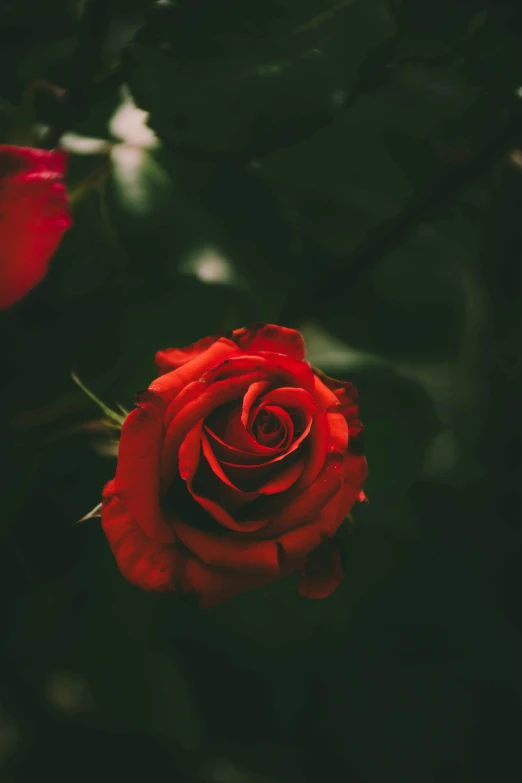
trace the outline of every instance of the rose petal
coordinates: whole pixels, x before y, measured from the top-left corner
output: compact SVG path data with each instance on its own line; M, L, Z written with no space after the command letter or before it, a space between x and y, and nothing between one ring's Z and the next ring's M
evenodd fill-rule
M56 251L64 233L71 225L71 221L63 178L67 157L64 151L51 151L6 145L0 145L0 309L10 307L20 300L45 277L49 261Z
M225 358L239 354L237 346L225 338L220 338L205 351L180 367L157 378L149 385L149 391L159 396L168 403L172 401L181 390L189 383L199 380L204 373L222 363Z
M203 433L202 438L202 447L203 453L212 471L219 480L229 488L226 496L229 503L232 502L234 506L244 505L247 502L257 499L259 496L259 492L245 492L238 488L228 477L214 454L208 438Z
M319 407L317 403L309 391L303 388L297 388L289 386L281 386L267 392L263 397L263 404L273 404L281 406L287 410L290 409L298 411L315 412Z
M201 418L188 433L182 442L178 454L178 471L181 478L186 481L192 479L196 472L200 459L203 420Z
M289 530L279 537L284 553L284 558L293 560L305 557L329 538L333 536L344 520L340 508L341 492L337 492L319 511L316 518L311 521Z
M112 551L123 577L138 588L148 591L173 592L191 599L201 608L213 607L237 595L277 580L300 567L305 563L285 565L279 571L245 573L209 566L187 550L174 544L157 544L146 536L117 497L108 495L104 500L102 511L102 525Z
M324 467L329 447L329 436L330 434L327 415L324 411L318 410L313 417L312 424L308 441L309 455L307 463L299 481L299 486L304 489L314 482Z
M285 491L295 484L302 474L305 466L305 460L302 458L287 466L281 468L275 476L259 487L257 491L260 495L273 495Z
M262 381L251 385L244 396L242 405L241 420L245 429L247 429L250 411L253 405L258 398L270 388L270 383L266 381Z
M205 432L212 444L212 448L217 459L234 464L240 464L241 466L254 465L262 465L272 461L274 452L277 454L277 450L260 447L267 450L265 454L248 452L236 448L226 443L221 439L210 429L205 425Z
M366 457L349 454L345 454L343 462L344 483L340 508L340 512L344 519L356 502L361 500L361 494L365 497L362 491L362 487L367 478L368 472Z
M162 543L148 537L119 497L110 494L110 489L104 493L102 509L102 526L115 559L124 578L141 589L148 591L170 591L176 589L176 584L181 577L186 559L179 548L171 543Z
M326 410L331 409L335 409L340 407L340 401L333 391L327 386L317 374L315 370L314 379L314 396L317 402Z
M232 534L217 535L190 526L180 520L175 520L174 527L176 534L189 549L207 564L249 572L253 570L272 572L279 569L279 561L284 551L285 563L302 559L312 549L320 544L326 535L333 535L342 519L338 519L340 496L339 490L340 482L339 475L341 464L335 472L336 483L329 482L325 479L315 494L315 502L318 498L325 499L323 486L335 487L335 494L329 496L328 502L321 504L320 516L307 525L302 525L299 529L288 532L281 536L249 538ZM187 487L191 480L191 476L187 476ZM309 495L307 499L308 503L313 499ZM193 497L201 501L194 492Z
M262 464L268 464L279 461L295 451L302 443L310 432L313 421L312 417L314 412L318 412L319 408L309 393L304 389L289 387L280 387L271 391L264 395L262 405L264 406L272 403L292 409L301 415L302 419L302 432L293 442L285 452L272 458L271 460ZM232 467L243 467L240 463L227 463ZM254 415L251 410L249 416Z
M331 595L342 583L344 579L344 572L342 566L340 545L336 538L325 542L310 554L302 570L298 586L298 591L301 596L311 599L322 599Z
M260 323L247 328L237 329L232 333L232 337L243 350L255 350L282 353L302 361L305 356L305 348L303 336L296 330L271 324L264 324Z
M358 394L357 390L353 384L349 382L336 379L328 376L320 370L316 368L313 369L317 379L321 381L321 384L333 393L342 404L352 406L357 404L358 398Z
M268 507L264 517L267 523L256 532L255 538L274 538L307 523L313 523L320 515L325 506L339 493L343 486L344 477L343 472L343 461L336 456L327 457L326 463L321 473L314 483L302 491L288 499L282 508L279 501L274 498L272 508Z
M227 409L223 408L219 409L214 416L210 416L206 423L206 428L222 443L235 451L239 451L258 456L272 458L277 451L274 447L264 445L259 443L245 427L242 421L241 407L239 404L235 406Z
M293 453L294 459L273 460L268 463L256 466L250 465L233 465L221 460L221 465L228 477L238 486L243 487L246 491L255 492L259 495L272 495L287 490L297 481L302 474L305 464L305 457L295 459L297 454ZM289 456L285 453L284 457Z
M188 433L200 419L204 419L217 407L238 398L245 392L249 385L260 377L261 373L259 372L244 376L235 377L228 380L210 384L198 397L185 405L181 411L172 420L165 435L161 454L160 467L161 491L164 492L177 473L177 466L178 454L181 444ZM174 372L181 372L184 368Z
M254 540L233 532L227 532L220 535L197 529L177 520L175 526L177 535L189 550L208 565L232 569L236 571L247 573L279 573L279 556L277 543L273 540Z
M269 405L267 404L260 407L254 423L255 427L261 416L265 416L267 420L277 424L277 427L270 432L264 431L261 425L257 425L256 434L256 440L263 445L268 445L268 441L272 442L272 448L277 449L284 449L288 447L293 440L294 430L294 425L289 413L279 406Z
M326 403L327 398L324 391L325 389L336 397L338 404L335 409L335 412L341 413L348 422L349 430L349 437L355 439L360 436L364 428L364 426L358 417L359 415L359 409L357 403L358 397L358 393L354 385L349 382L337 380L327 376L319 370L315 368L316 380L316 399L321 399Z
M194 488L194 482L200 462L202 433L202 420L200 420L187 435L182 444L179 451L179 470L181 478L185 481L188 490L194 499L206 512L227 529L243 532L251 532L256 531L265 523L262 519L243 524L239 522L221 505L215 499L203 495ZM177 521L173 521L173 526L176 531ZM208 481L204 481L205 486L210 488Z
M251 573L247 574L209 566L195 557L190 557L183 573L183 587L185 594L194 596L198 607L202 609L212 608L224 602L237 595L279 580L293 571L297 570L301 566L285 566L277 572L269 573Z
M155 358L155 362L159 371L163 374L171 371L179 367L196 358L210 347L215 342L220 338L212 335L201 339L190 345L180 348L168 348L157 352Z
M261 380L272 382L277 381L280 386L283 382L286 386L303 388L312 394L315 384L313 371L307 363L282 354L258 351L247 354L238 353L226 359L205 374L205 381L214 382L264 369L266 374Z
M329 442L328 449L330 452L334 451L343 454L346 452L349 439L349 434L348 425L344 416L340 413L326 413L329 431Z
M169 542L174 540L174 535L159 504L159 462L163 438L163 409L161 403L150 394L126 418L122 427L114 485L116 493L147 536L161 542Z
M180 413L186 405L194 400L207 388L207 384L201 380L191 382L180 391L177 395L168 405L165 411L164 418L164 423L165 429L168 429L172 421L178 413Z
M192 481L187 482L187 487L195 501L215 520L227 529L241 533L254 532L264 526L265 522L264 520L249 521L244 523L236 520L217 502L196 492L193 487ZM177 522L173 522L175 530Z
M310 369L302 362L298 362L290 358L272 354L253 356L232 356L207 371L201 381L207 384L207 389L196 399L186 405L171 422L167 430L161 458L161 485L163 491L175 474L177 451L186 434L199 418L204 418L210 414L212 410L243 395L251 384L261 380L267 380L266 376L285 379L292 379L291 368L295 365L306 383L313 382L313 373L308 377L301 368ZM228 350L228 346L221 346L218 340L206 352L192 362L158 379L149 387L149 391L160 396L170 402L179 391L178 386L186 371L191 371L192 366L208 361L208 355L223 350ZM184 379L188 382L195 379L190 377Z

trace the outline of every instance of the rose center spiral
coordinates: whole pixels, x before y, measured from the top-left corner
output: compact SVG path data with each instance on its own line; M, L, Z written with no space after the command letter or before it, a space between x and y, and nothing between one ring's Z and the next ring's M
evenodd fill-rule
M262 445L277 448L288 442L290 434L288 425L292 423L287 421L288 417L283 410L270 406L260 408L252 425L252 433L256 440Z

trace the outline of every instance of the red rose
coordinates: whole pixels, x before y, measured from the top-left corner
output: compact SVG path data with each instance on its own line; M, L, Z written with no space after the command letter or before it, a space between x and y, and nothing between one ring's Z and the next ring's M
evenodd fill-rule
M0 145L0 310L9 307L21 299L45 277L49 260L56 250L63 234L71 223L69 215L65 189L62 179L67 157L64 152Z
M252 328L235 330L229 337L205 338L186 348L160 351L155 358L162 375L138 396L138 407L128 415L122 429L116 477L105 486L102 511L102 525L123 576L143 590L170 591L192 597L201 607L213 606L236 594L269 583L297 570L301 571L300 593L309 597L326 597L342 582L340 555L330 541L356 501L364 499L362 486L367 474L366 460L356 447L361 430L354 386L314 371L304 359L304 341L299 331L262 323Z

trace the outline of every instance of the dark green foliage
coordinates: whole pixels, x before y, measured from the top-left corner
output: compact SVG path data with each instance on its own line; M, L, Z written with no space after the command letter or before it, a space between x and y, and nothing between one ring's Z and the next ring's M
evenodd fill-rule
M0 313L0 607L0 775L2 782L167 780L212 783L382 783L487 783L519 780L522 683L521 566L522 226L522 125L517 90L522 84L522 4L503 0L248 0L106 3L107 25L80 75L86 89L71 110L48 91L24 92L36 78L77 91L72 66L81 14L73 1L0 3L0 142L34 143L32 122L117 144L108 177L74 206L74 228L66 235L43 284L12 310ZM73 524L98 504L102 487L115 471L113 433L94 428L99 413L69 378L72 370L110 406L132 407L135 393L153 380L155 351L262 319L304 329L313 365L358 387L370 473L366 489L370 502L354 509L354 531L341 531L346 577L343 587L324 602L298 598L294 576L205 612L140 593L121 580L97 520ZM121 103L124 83L160 140L154 147L132 127L122 141L110 120ZM103 147L90 155L71 154L68 185L72 191L110 158Z

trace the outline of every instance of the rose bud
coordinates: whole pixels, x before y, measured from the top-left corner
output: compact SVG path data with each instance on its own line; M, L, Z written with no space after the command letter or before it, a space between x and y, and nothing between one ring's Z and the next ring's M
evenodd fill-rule
M356 501L365 499L362 487L367 475L366 459L362 456L356 390L350 383L330 379L306 363L303 338L297 330L262 324L237 330L225 337L206 337L191 346L160 351L155 358L161 374L138 398L137 406L123 423L115 478L108 483L103 492L102 525L122 575L141 590L171 591L203 607L214 606L233 596L300 571L300 594L312 598L326 598L343 580L339 551L329 543Z
M0 145L0 309L8 308L20 300L45 277L49 260L55 252L65 231L71 224L65 188L62 179L66 163L66 154L62 152L4 145Z

